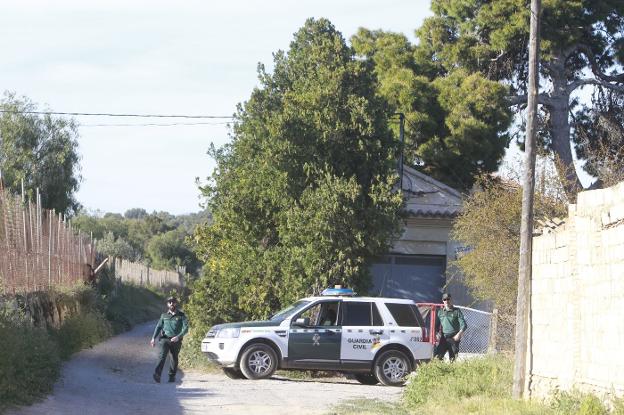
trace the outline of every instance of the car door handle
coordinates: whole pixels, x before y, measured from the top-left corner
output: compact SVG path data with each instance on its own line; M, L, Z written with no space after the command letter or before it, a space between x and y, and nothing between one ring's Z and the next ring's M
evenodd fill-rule
M383 334L383 330L375 330L371 329L370 331L369 329L369 333L372 335L379 335Z

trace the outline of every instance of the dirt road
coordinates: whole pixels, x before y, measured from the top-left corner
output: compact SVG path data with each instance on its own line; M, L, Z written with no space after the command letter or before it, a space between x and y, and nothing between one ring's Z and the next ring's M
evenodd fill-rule
M214 414L326 414L340 401L362 398L397 401L403 389L378 386L365 386L353 381L336 378L325 380L292 380L277 376L270 379L258 381L232 380L220 374L205 374L194 372L180 373L178 381L174 384L165 383L155 384L151 377L158 353L148 345L153 327L151 323L139 326L127 333L115 337L91 349L80 352L64 366L61 379L56 384L52 395L39 404L7 412L12 415L87 414Z

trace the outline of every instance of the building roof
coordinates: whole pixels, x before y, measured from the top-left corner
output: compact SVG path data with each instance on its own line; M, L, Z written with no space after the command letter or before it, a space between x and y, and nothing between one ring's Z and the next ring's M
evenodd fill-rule
M445 217L450 218L454 217L461 211L462 203L462 195L456 190L408 166L404 165L402 186L406 199L406 209L411 217Z

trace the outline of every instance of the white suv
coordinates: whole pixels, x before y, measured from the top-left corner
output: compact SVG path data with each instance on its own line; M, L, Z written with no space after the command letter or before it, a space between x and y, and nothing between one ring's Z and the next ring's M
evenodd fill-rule
M434 346L425 340L425 326L421 315L414 301L401 299L369 297L353 297L349 289L328 289L323 292L324 296L304 298L274 315L267 321L259 321L223 324L212 327L202 342L201 349L209 359L222 366L226 375L233 378L261 379L269 377L278 369L331 370L354 374L355 378L363 384L403 385L406 377L419 362L431 360Z

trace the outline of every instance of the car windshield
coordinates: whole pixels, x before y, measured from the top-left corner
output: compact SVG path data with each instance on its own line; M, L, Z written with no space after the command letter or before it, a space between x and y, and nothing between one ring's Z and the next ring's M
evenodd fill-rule
M309 304L311 302L304 300L300 300L279 311L270 318L271 321L282 320L294 314Z

